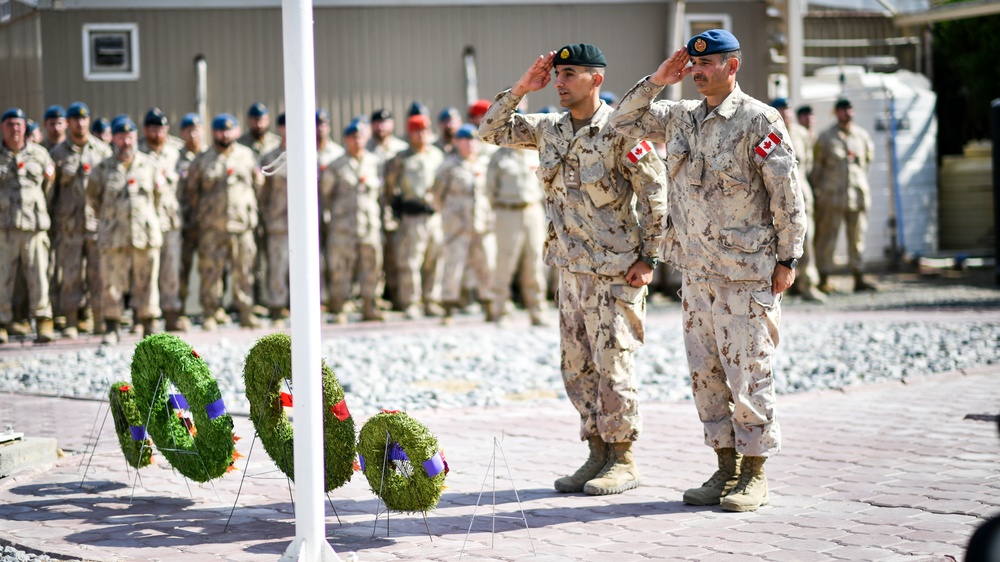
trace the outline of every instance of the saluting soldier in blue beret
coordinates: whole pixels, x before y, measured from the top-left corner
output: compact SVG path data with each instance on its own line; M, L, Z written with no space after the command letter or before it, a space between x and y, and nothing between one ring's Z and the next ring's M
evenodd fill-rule
M646 293L656 265L658 244L663 235L666 201L664 166L647 142L627 139L608 125L612 109L599 97L607 63L604 54L593 44L572 44L540 56L510 89L498 94L482 120L479 131L484 142L540 151L538 175L544 185L546 213L551 222L544 250L545 263L560 270L558 293L561 341L561 367L567 394L580 415L580 438L589 442L590 456L575 474L555 480L556 490L600 495L620 493L639 486L640 480L631 445L642 431L632 353L643 344ZM516 114L516 109L523 96L553 83L566 114Z
M682 271L683 325L695 404L704 427L705 443L715 449L719 469L700 487L685 491L684 502L696 505L720 505L727 511L753 511L768 502L768 490L763 468L765 460L780 450L780 428L775 420L772 358L778 339L781 293L792 285L806 230L803 198L795 177L796 159L784 124L777 110L743 93L735 79L742 62L739 42L730 32L716 28L695 36L663 62L652 75L640 81L622 99L611 123L622 134L666 144L671 226L664 241L665 258ZM677 83L690 74L703 100L653 101L665 85Z

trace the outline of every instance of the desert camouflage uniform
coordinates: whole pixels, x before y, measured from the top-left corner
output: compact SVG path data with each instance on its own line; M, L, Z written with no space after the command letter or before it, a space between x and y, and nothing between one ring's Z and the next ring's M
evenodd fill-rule
M272 309L289 307L289 269L288 224L288 185L287 168L283 167L265 178L258 196L258 203L261 221L266 235L267 245L267 306ZM280 146L263 156L260 162L262 168L274 163L285 151L284 147Z
M191 164L199 154L189 150L186 146L182 146L179 151L179 156L177 164L178 184L177 190L182 226L181 235L182 241L179 276L179 289L178 294L181 305L181 311L183 315L189 292L189 285L194 257L197 253L198 241L198 229L195 211L190 202L192 196L189 191L189 185L187 181L188 174Z
M177 143L166 142L159 151L152 151L143 139L139 149L148 155L159 167L165 183L160 193L158 212L160 225L163 236L159 266L159 287L160 305L164 314L173 313L180 314L183 307L181 299L181 273L183 216L180 205L178 192L180 176L177 170L180 157L180 151L185 149L183 142L178 148Z
M221 154L215 146L197 156L190 166L188 174L188 190L199 230L198 268L201 281L200 302L207 316L220 307L223 296L223 277L227 264L231 270L233 299L243 319L250 318L253 303L252 276L256 247L253 232L258 223L257 191L263 183L263 177L258 168L253 152L245 146L234 143L227 152Z
M238 138L236 142L251 149L257 161L262 162L263 157L283 145L281 136L270 131L265 131L263 135L259 139L252 137L254 136L248 131Z
M424 306L440 301L440 282L436 274L436 263L441 242L441 220L433 206L432 187L436 173L444 159L443 153L431 144L418 153L408 148L387 163L385 173L386 189L399 199L409 210L400 211L397 243L398 305L404 309L417 303L422 298Z
M810 177L815 196L816 224L815 246L817 266L820 274L831 275L833 268L833 256L841 223L845 221L849 264L852 272L859 273L864 271L863 257L865 233L867 229L867 209L872 205L867 173L874 158L874 146L869 134L853 122L847 131L841 130L836 123L819 135L814 146L814 161L812 173Z
M496 224L497 261L493 284L493 296L497 311L502 313L510 296L510 285L515 272L520 270L520 288L525 307L534 315L539 314L546 290L546 273L542 260L546 223L542 205L543 191L536 174L539 163L538 152L508 148L500 148L491 159L487 173L487 192L495 212Z
M603 101L589 124L574 132L570 113L520 115L513 113L521 98L508 90L498 95L483 120L479 130L484 141L503 146L539 150L540 160L538 175L545 188L545 206L550 222L544 249L545 263L560 268L559 300L561 344L561 367L567 394L581 416L581 439L599 436L609 443L636 441L641 429L632 353L643 344L646 287L632 288L623 277L642 255L654 256L658 241L663 236L666 196L663 162L652 153L633 161L627 157L636 143L613 131L607 123L612 109Z
M332 274L331 265L326 259L325 249L327 245L327 239L332 214L329 209L320 203L319 208L320 264L321 268L320 291L321 298L325 299L329 293L329 285ZM344 147L328 139L324 146L317 151L317 193L318 201L323 202L323 196L321 191L320 180L330 164L345 154Z
M12 305L16 274L19 269L27 279L28 301L31 317L52 319L49 291L48 265L50 246L48 231L51 225L48 209L53 195L52 182L54 175L54 164L46 149L28 141L22 150L14 154L0 141L0 326L6 326L12 322Z
M479 291L479 297L485 301L491 301L493 275L496 265L496 241L494 232L495 218L486 190L486 169L490 160L476 154L465 160L456 151L447 157L438 172L432 189L435 203L441 217L442 229L442 243L438 263L438 274L442 287L442 301L446 303L457 303L460 297L463 275L467 268L475 277Z
M95 320L94 325L99 327L103 325L102 303L104 294L101 284L100 253L98 249L97 230L97 221L94 210L87 205L87 182L91 173L102 161L111 156L113 152L110 146L93 136L89 136L83 146L78 146L69 138L50 152L55 164L54 194L52 207L53 229L52 235L57 263L58 277L61 281L59 310L75 315L77 311L89 305L93 309Z
M796 122L792 121L788 131L797 160L796 173L796 179L802 193L807 223L807 227L803 245L803 252L798 264L795 285L801 291L805 292L815 288L818 284L818 272L814 256L815 230L814 196L808 177L813 165L812 135L810 131Z
M734 91L709 114L705 101L653 101L662 88L646 79L640 82L622 98L612 123L623 134L666 143L670 219L665 245L666 259L683 271L682 294L683 324L694 399L705 433L705 443L716 449L733 447L747 456L769 456L779 452L781 431L774 417L774 391L771 360L778 338L781 300L770 293L776 260L800 257L806 225L802 195L795 179L795 159L783 121L776 110L744 94L737 84ZM782 142L763 146L772 151L764 158L755 151L773 132Z
M130 303L138 322L160 317L158 282L160 251L163 239L159 218L160 195L166 184L160 165L148 155L137 151L127 169L116 155L105 159L92 172L87 185L87 195L98 219L98 243L101 254L102 281L104 286L104 313L107 321L120 321L124 313L124 299L126 292L131 294Z
M382 266L383 254L381 235L381 181L379 177L379 158L364 149L358 159L346 153L331 164L320 179L323 205L331 214L331 220L328 227L326 259L331 269L330 300L332 308L331 312L340 313L344 304L351 296L352 282L357 278L360 288L360 295L369 310L374 306Z
M253 295L255 303L266 303L268 299L268 290L266 281L270 276L267 264L271 262L268 252L270 244L266 233L260 227L254 231L256 252L252 272ZM251 149L258 164L261 164L263 157L275 149L282 146L281 136L267 130L258 140L248 130L237 139L237 143Z
M396 258L398 242L398 222L391 209L391 200L392 194L387 192L387 185L385 181L385 169L387 162L409 147L405 141L391 135L381 145L374 137L370 138L365 148L379 159L379 175L383 190L380 201L382 208L382 226L383 270L376 293L381 296L384 292L394 305L398 306L398 267Z

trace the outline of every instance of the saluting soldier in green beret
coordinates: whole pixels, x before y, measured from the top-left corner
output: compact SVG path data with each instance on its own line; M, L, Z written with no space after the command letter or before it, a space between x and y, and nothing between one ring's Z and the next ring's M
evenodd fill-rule
M581 416L581 439L589 441L590 456L575 474L555 480L556 490L601 495L619 493L639 486L639 475L631 448L641 429L632 353L643 344L646 288L657 262L657 247L663 235L666 204L664 165L646 142L629 140L607 124L613 110L599 98L607 60L594 44L573 44L540 56L511 88L497 95L480 125L481 139L492 144L540 151L538 175L545 189L545 207L551 223L544 249L545 263L560 270L558 297L561 339L561 368L568 396ZM553 82L566 113L521 115L515 112L522 97Z

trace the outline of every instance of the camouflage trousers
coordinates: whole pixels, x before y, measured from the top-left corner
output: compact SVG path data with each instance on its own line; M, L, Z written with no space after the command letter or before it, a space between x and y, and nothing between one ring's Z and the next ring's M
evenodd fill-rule
M778 342L778 328L780 320L780 296L771 295L770 283L732 283L692 279L685 273L682 285L682 307L685 346L691 375L693 398L704 429L705 443L715 449L735 447L742 454L753 456L772 456L780 450L780 429L775 417L775 394L772 370L772 357Z
M202 231L198 249L198 269L201 280L200 295L200 303L205 314L211 314L221 306L223 295L223 279L227 264L231 272L231 282L234 302L241 313L250 310L253 305L253 282L252 275L256 250L253 230L240 233L232 233L221 231Z
M440 282L436 274L436 267L442 235L440 217L436 215L413 215L401 217L397 241L397 266L398 282L397 297L400 305L403 309L412 304L419 304L419 298L425 303L440 301Z
M803 245L803 251L802 255L799 259L796 278L794 284L799 290L805 290L818 286L818 270L816 264L814 246L816 237L814 208L813 207L811 194L805 201L807 228ZM811 189L805 186L804 190Z
M290 259L287 232L268 232L266 237L267 243L267 270L268 278L267 305L272 308L289 307L289 279Z
M832 274L834 267L834 253L840 229L842 222L846 227L846 235L849 266L852 272L864 272L863 256L865 236L867 228L866 210L820 209L816 216L815 245L816 265L820 274Z
M30 313L33 317L52 318L52 309L49 296L49 279L47 275L50 244L47 231L24 231L13 229L0 229L0 325L9 325L13 318L12 305L14 299L15 277L20 268L27 278L28 300Z
M493 273L495 269L497 252L496 245L496 238L493 232L482 233L471 232L449 233L444 239L438 261L438 277L441 281L441 297L443 302L450 303L459 302L464 274L467 268L472 273L479 288L479 297L483 300L492 300Z
M100 310L103 303L103 290L101 281L100 256L96 233L71 233L63 232L55 235L55 257L58 262L57 269L61 271L61 284L58 308L64 313L81 309L89 304L93 308L97 319L102 317Z
M364 241L356 238L339 236L331 234L328 239L328 245L326 249L326 260L330 267L330 279L329 296L332 307L331 312L339 313L344 302L351 298L352 286L356 278L359 286L360 297L365 301L374 301L377 295L382 267L383 253L380 240L376 242Z
M503 310L510 297L510 285L515 273L520 270L520 288L525 307L530 310L538 311L545 298L547 272L542 260L542 254L546 231L544 210L540 204L533 204L521 210L496 209L496 229L497 259L492 291L498 310Z
M182 231L182 245L180 262L179 283L179 299L181 302L181 311L183 314L186 305L189 292L189 285L194 257L197 253L199 234L197 230L192 228L184 228Z
M163 244L160 250L160 264L159 283L160 305L163 311L175 313L179 313L183 307L180 296L181 278L182 234L180 230L172 230L163 233Z
M130 292L130 304L134 312L136 320L155 319L161 315L158 285L160 257L160 248L144 248L124 247L126 248L102 248L101 258L102 278L104 286L103 308L106 320L121 320L124 314L124 295Z
M561 370L568 397L581 416L580 436L582 440L598 435L607 442L630 442L636 440L642 428L635 382L633 352L643 344L646 287L632 288L621 278L612 278L561 270L558 294L560 323Z

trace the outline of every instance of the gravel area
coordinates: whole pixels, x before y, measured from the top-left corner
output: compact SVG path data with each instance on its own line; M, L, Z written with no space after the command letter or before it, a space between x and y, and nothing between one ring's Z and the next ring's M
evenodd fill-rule
M882 291L876 294L837 294L824 305L808 304L793 296L784 301L780 346L775 361L777 391L782 394L844 387L863 383L890 380L992 364L1000 362L1000 287L939 278L897 276L881 279ZM522 314L504 328L460 318L456 328L413 328L403 321L387 323L385 328L323 339L322 354L345 388L351 411L365 416L384 408L407 410L492 405L515 401L545 401L565 398L559 371L559 335L556 326L529 328ZM103 399L111 382L129 379L132 346L125 345L43 353L0 355L0 390ZM678 304L659 295L651 300L645 346L635 354L642 401L674 401L691 399ZM197 329L185 336L208 363L219 382L229 412L248 412L242 377L243 361L253 342L235 327L210 343L199 345ZM878 314L886 310L943 312L934 315Z

